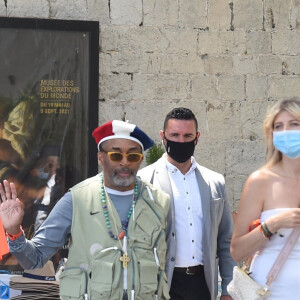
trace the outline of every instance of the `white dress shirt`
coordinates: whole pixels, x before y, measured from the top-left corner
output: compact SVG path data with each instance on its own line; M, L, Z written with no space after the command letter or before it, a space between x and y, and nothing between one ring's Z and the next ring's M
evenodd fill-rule
M192 165L188 172L183 175L180 170L165 159L171 183L174 200L175 210L175 220L176 242L176 260L175 267L185 267L203 264L202 241L203 215L201 201L201 197L195 171L196 167L195 158L191 158Z

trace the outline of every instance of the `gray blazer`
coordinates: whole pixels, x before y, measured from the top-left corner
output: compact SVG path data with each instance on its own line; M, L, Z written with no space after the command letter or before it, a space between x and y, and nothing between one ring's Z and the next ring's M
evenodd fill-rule
M201 195L203 216L204 220L203 227L203 238L202 242L205 278L211 295L212 300L216 299L218 291L218 266L222 280L222 295L228 295L227 288L228 283L231 281L232 277L233 268L235 264L230 254L230 245L233 228L233 224L230 205L226 195L225 181L222 175L197 164L196 175ZM170 208L168 216L167 237L167 244L166 271L170 288L175 263L176 251L176 238L174 218L174 202L172 190L164 159L160 158L157 162L144 168L138 172L138 176L169 194L171 199Z

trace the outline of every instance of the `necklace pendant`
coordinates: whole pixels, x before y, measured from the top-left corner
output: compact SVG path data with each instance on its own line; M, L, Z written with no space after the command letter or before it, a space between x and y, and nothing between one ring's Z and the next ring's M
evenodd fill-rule
M123 268L126 269L127 267L128 262L130 262L130 259L126 253L124 252L122 256L121 255L120 260L123 264Z

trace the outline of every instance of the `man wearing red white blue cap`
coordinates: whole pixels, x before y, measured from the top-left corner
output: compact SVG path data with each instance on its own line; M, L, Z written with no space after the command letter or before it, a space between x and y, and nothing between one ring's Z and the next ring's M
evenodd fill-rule
M146 135L143 131L136 126L136 125L125 122L117 120L110 121L95 129L92 135L95 139L98 146L99 151L99 144L107 140L119 138L127 139L132 140L136 142L141 146L143 151L147 149L152 147L154 143L152 139Z
M103 171L95 176L87 179L71 188L58 202L46 220L31 240L26 240L20 225L24 214L21 201L18 200L14 184L6 181L0 187L1 202L0 209L0 216L7 233L10 250L25 269L41 268L70 237L69 256L64 270L60 276L60 299L108 299L113 300L128 299L132 300L169 299L168 288L165 271L166 242L165 237L166 222L169 206L169 196L165 193L152 187L149 183L142 181L136 174L143 159L143 152L153 146L153 142L151 138L134 124L113 119L94 130L92 134L95 139L98 149L98 164L102 167Z

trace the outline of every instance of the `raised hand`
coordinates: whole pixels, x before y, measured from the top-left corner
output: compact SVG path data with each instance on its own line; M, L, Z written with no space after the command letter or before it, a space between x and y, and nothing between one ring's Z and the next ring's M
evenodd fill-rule
M23 204L17 197L17 192L14 183L10 183L5 179L1 185L0 183L0 194L1 198L0 211L0 217L2 221L4 227L7 233L11 235L17 234L20 230L20 226L22 222L24 214Z

